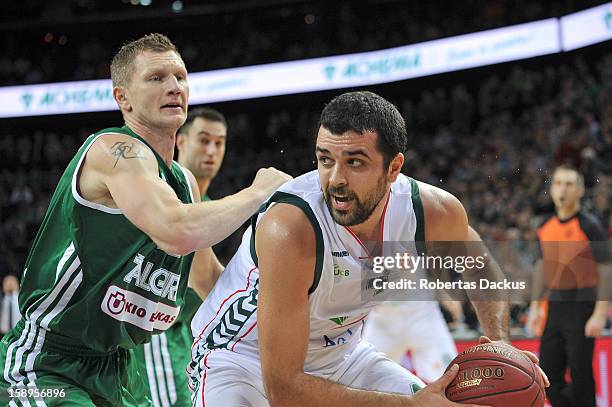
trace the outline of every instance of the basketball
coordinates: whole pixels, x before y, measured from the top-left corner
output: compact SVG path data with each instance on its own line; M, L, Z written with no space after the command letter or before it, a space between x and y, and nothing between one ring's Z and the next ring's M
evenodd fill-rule
M521 352L507 345L489 343L474 346L459 354L449 365L458 364L460 369L456 377L446 389L446 395L449 400L459 403L485 405L495 407L544 407L545 393L543 380L533 362Z

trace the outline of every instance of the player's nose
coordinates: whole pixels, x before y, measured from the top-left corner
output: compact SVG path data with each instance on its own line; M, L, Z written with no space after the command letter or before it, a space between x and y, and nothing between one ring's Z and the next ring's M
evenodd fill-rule
M166 83L167 92L172 94L176 94L181 92L182 90L179 82L177 78L173 76L170 76Z
M342 169L340 165L336 164L331 170L329 181L330 185L335 186L347 185L347 180L343 170Z

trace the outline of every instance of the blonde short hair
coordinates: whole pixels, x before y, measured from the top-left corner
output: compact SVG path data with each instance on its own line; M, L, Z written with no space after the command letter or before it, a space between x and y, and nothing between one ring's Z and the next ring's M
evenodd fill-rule
M144 36L136 40L125 43L115 55L112 60L111 65L111 77L113 86L125 86L128 84L134 69L133 62L139 54L145 51L162 52L173 51L181 57L175 45L171 42L169 38L162 34L157 33L153 33Z

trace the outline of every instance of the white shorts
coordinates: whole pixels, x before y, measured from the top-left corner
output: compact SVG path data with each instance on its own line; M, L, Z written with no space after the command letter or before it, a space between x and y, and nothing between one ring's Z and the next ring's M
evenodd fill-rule
M364 328L363 338L374 345L377 350L383 352L392 360L407 367L403 362L406 352L410 352L412 366L417 375L427 383L433 382L443 374L447 366L457 354L456 346L437 303L427 301L401 302L394 302L384 303L376 307L370 314Z
M224 349L211 351L207 357L205 369L193 394L193 405L197 407L269 407L265 394L259 360ZM389 359L365 341L361 341L356 348L344 361L333 374L321 377L353 388L410 395L425 386L423 382L408 371Z

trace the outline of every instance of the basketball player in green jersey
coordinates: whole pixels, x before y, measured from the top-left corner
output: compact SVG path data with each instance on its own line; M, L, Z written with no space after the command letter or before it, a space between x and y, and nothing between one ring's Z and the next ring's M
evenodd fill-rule
M177 131L186 120L189 91L186 68L176 48L166 36L151 34L124 45L114 57L111 66L114 95L126 124L122 127L104 129L90 136L72 159L61 178L28 256L23 273L19 302L22 319L0 342L0 400L10 406L141 406L149 404L148 400L136 400L130 393L127 380L139 376L129 375L130 359L129 349L150 341L151 336L167 330L179 315L190 275L194 286L200 280L199 274L208 272L212 251L210 247L225 238L246 220L276 188L291 177L274 169L259 170L251 187L218 201L200 203L199 189L193 175L172 160ZM194 260L193 251L203 251Z
M152 337L152 341L134 349L132 352L137 371L147 375L143 379L145 385L132 388L135 394L141 389L145 392L136 399L150 398L154 407L191 407L191 393L187 383L186 366L191 362L191 347L193 340L190 327L191 319L223 270L222 266L213 254L210 258L211 273L201 273L202 279L195 285L198 289L198 293L190 287L186 290L184 304L176 321L168 330ZM206 194L211 182L217 174L223 161L227 134L227 123L223 114L211 108L202 108L189 111L187 120L177 134L178 163L193 172L203 201L210 200Z

